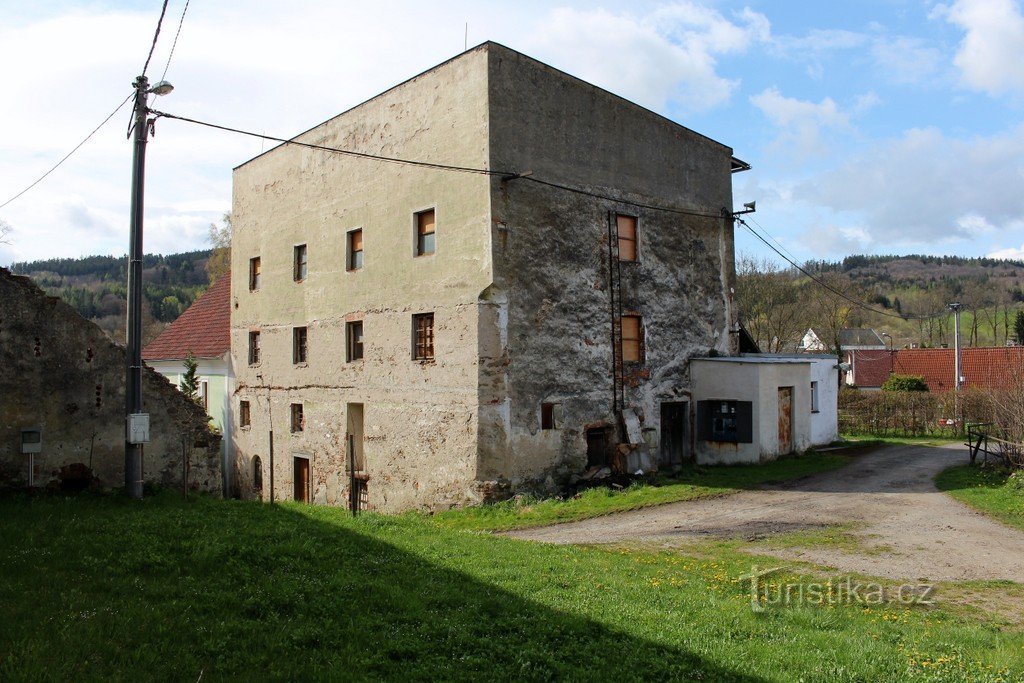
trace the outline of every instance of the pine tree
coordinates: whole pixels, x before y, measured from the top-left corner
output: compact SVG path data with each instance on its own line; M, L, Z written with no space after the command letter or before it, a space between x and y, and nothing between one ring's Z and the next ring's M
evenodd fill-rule
M198 364L194 355L190 351L184 361L185 372L179 383L179 388L185 395L196 403L201 405L201 400L198 392L199 388L199 379L197 371Z
M1024 345L1024 311L1017 310L1014 324L1014 335L1018 344L1020 345Z

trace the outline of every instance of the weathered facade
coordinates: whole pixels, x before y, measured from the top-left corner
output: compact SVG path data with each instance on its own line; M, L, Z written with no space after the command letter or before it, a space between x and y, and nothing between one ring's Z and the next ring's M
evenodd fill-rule
M246 494L340 505L348 499L350 460L359 474L371 507L388 510L461 504L501 491L556 487L593 466L650 470L688 456L692 449L689 359L698 355L736 353L731 177L738 163L728 148L599 88L496 44L485 43L295 138L302 143L462 168L457 170L387 162L290 145L276 148L234 169L231 348L237 376L235 433L239 480Z
M0 268L0 391L0 488L40 487L75 489L87 487L123 487L125 453L125 350L108 339L99 327L84 319L66 303L47 295L27 278L13 275ZM211 438L205 413L151 369L143 373L143 409L150 414L150 442L144 446L144 480L170 486L182 486L183 452L188 453L190 463L189 480L191 488L217 493L221 492L220 439ZM38 453L23 454L23 431L39 433Z

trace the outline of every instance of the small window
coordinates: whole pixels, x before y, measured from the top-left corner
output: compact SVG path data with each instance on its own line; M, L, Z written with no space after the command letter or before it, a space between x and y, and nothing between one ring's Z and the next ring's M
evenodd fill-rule
M561 428L562 416L562 406L558 403L541 403L541 430L556 430Z
M306 245L299 245L294 247L294 258L293 279L297 282L301 282L305 280L307 276L308 254Z
M412 316L413 326L413 360L432 360L434 357L434 313L425 313L423 314L416 314Z
M250 259L249 266L249 287L250 291L255 291L259 289L261 282L261 257L255 257Z
M636 261L638 252L637 249L637 217L619 215L616 217L617 227L618 249L620 261Z
M698 402L698 419L699 439L706 441L737 443L753 443L753 435L752 424L753 419L752 402L744 401L716 399Z
M250 405L249 401L240 401L239 406L239 426L242 428L247 428L251 426L251 420Z
M819 383L816 381L811 381L811 413L819 413Z
M435 253L435 213L434 209L429 209L415 214L416 222L416 255L419 256Z
M304 431L304 419L303 404L293 404L290 407L290 431L293 433L300 433Z
M627 362L636 362L640 363L644 362L643 336L643 330L642 321L640 316L623 316L620 321L621 337L621 351L622 361Z
M307 327L295 327L293 330L293 364L299 364L306 363L308 358L307 351Z
M249 365L254 365L260 362L260 331L249 331L249 340L248 355Z
M351 271L361 269L363 265L363 241L362 228L348 232L348 246L347 269Z
M199 396L200 402L203 408L208 411L209 407L209 384L208 380L201 380L199 384Z
M261 492L263 487L263 474L262 461L259 456L254 456L252 460L252 466L253 488L255 492Z
M355 321L346 323L347 353L347 361L350 362L363 359L364 350L363 341L363 321Z

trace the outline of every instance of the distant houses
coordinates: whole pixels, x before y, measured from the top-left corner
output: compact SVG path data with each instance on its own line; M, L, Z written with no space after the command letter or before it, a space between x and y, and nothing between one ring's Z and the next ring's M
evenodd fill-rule
M891 374L922 376L932 392L943 392L955 389L955 350L951 348L934 348L930 349L902 349L891 351L883 349L855 350L850 352L850 368L846 380L847 384L863 389L879 389ZM965 388L1001 389L1006 388L1021 377L1024 370L1024 347L980 347L961 349L962 374Z

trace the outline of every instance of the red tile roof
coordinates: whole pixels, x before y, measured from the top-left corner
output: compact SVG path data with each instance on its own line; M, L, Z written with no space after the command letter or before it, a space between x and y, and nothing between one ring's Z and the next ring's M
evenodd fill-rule
M152 342L142 350L143 360L178 360L186 358L190 351L196 358L218 358L230 350L230 273L222 276Z
M962 373L965 379L964 387L991 388L1007 387L1015 378L1020 378L1024 369L1024 347L980 347L961 349ZM951 348L932 349L903 349L892 352L892 372L898 374L922 376L932 392L950 391L955 385L955 351ZM876 387L881 385L889 373L889 352L869 351L855 351L854 356L854 382L860 387Z

